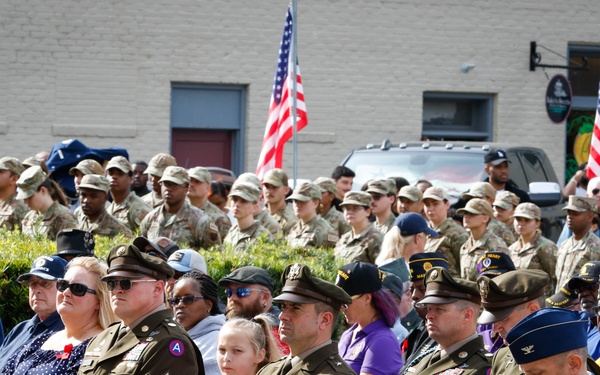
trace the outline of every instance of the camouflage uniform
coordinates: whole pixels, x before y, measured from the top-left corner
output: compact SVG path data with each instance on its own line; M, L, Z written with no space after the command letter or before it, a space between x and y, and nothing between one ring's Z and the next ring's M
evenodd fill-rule
M11 230L21 226L21 224L29 209L23 202L22 200L16 200L16 193L4 200L0 200L0 226Z
M177 213L171 215L164 210L164 205L154 209L144 219L140 227L140 235L152 240L158 237L166 237L178 243L186 243L192 248L197 249L201 248L208 249L213 246L221 244L218 228L209 216L205 214L199 209L184 201L183 205Z
M513 244L519 236L515 237L514 232L504 223L492 217L487 226L488 230L495 234L496 236L501 238L508 246Z
M343 236L347 232L351 231L351 227L345 220L342 212L338 211L333 205L326 214L322 218L328 222L335 229L336 229L339 237Z
M319 247L334 248L339 238L336 231L329 223L317 215L317 216L305 224L300 219L298 222L292 229L287 237L287 242L289 246L296 247Z
M380 251L384 235L371 224L359 234L355 236L352 230L345 234L340 238L335 247L335 257L342 259L346 263L357 261L374 263Z
M223 242L231 245L240 250L244 249L245 247L253 242L258 238L262 236L269 240L273 239L272 238L271 233L256 220L255 219L254 224L249 227L243 230L241 230L237 224L232 226L228 233Z
M129 227L132 232L136 232L145 216L153 209L132 191L130 191L127 197L119 204L114 201L107 207L107 212L114 217Z
M393 226L396 218L396 216L392 213L385 221L385 222L380 225L379 225L376 220L374 223L374 227L378 230L384 234L388 232Z
M545 271L550 277L549 287L547 289L547 297L553 295L556 288L556 272L557 247L553 242L537 233L531 241L527 243L523 243L521 237L513 244L509 247L511 259L517 269L539 269Z
M292 209L286 205L285 208L271 215L279 224L281 226L284 236L287 236L292 228L293 228L299 220L294 214Z
M565 241L558 250L558 254L556 264L556 271L555 273L557 278L556 291L558 293L561 287L565 282L569 276L573 275L578 273L582 265L589 261L596 261L600 260L600 239L590 230L582 239L578 241L572 236Z
M98 217L94 222L90 221L88 217L80 211L82 216L79 219L78 229L90 232L95 235L103 236L112 238L117 235L122 234L127 237L133 238L133 234L129 228L123 223L111 215L107 212L105 212Z
M22 231L23 233L33 237L39 235L46 235L49 239L55 241L57 233L64 229L77 228L77 220L74 214L67 208L54 201L47 211L42 214L33 210L28 212L22 222Z
M225 238L227 235L232 225L231 221L227 215L207 199L201 207L198 207L202 210L212 219L218 228L221 238Z
M164 202L163 197L158 194L154 191L152 191L142 197L141 196L142 201L152 208L156 208L162 205Z
M440 236L436 238L428 236L424 251L425 252L434 252L441 253L447 257L448 261L448 269L453 277L460 277L460 249L469 237L469 233L464 228L458 224L451 218L446 218L437 228L432 228L440 234Z
M470 236L460 249L460 260L461 278L472 281L476 281L478 276L476 264L478 259L486 252L495 251L503 252L509 254L508 248L503 240L492 233L488 228L479 240L474 240L472 236Z
M269 230L273 238L279 238L283 232L281 227L275 218L269 214L268 210L264 209L253 218L258 221L259 221L262 226Z

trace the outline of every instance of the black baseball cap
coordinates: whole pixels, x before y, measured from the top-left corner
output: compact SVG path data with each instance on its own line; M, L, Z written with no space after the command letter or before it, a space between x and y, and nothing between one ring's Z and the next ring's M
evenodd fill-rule
M228 275L221 279L218 283L219 286L226 287L229 283L250 284L256 284L264 286L272 293L274 288L273 282L268 272L261 268L253 266L244 266L235 270Z

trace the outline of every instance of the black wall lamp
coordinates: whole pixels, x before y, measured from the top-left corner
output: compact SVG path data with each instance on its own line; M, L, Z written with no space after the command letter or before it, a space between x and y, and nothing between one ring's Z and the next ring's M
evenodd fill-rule
M578 64L578 66L567 66L547 64L541 64L540 62L542 58L541 53L537 52L538 44L533 40L530 44L530 62L529 67L530 71L535 71L536 67L547 68L551 68L573 70L590 70L587 66L588 60L586 56L582 56L583 64ZM539 46L551 52L564 58L565 57L541 45Z

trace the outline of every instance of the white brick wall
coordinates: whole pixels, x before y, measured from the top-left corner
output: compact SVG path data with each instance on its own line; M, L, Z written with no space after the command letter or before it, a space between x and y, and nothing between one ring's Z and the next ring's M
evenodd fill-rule
M91 147L120 146L128 148L132 159L146 159L169 148L170 81L248 84L246 168L253 172L260 152L276 59L287 2L270 0L236 1L212 0L133 1L113 2L82 0L10 0L0 3L0 136L3 141L3 154L24 158L49 147L55 142L75 136ZM563 125L553 125L546 116L543 100L548 80L543 71L528 72L529 42L533 40L565 55L568 42L597 42L599 11L594 0L503 1L421 0L357 1L301 0L299 4L298 48L309 118L305 133L328 133L303 135L299 148L299 176L311 178L329 174L350 148L391 138L395 142L420 139L423 90L496 93L494 141L539 146L547 150L560 178L563 173L565 133ZM563 59L543 52L544 63L565 64ZM468 74L461 73L460 65L472 61L477 67ZM291 170L291 144L287 147L285 168ZM548 69L549 76L565 71Z

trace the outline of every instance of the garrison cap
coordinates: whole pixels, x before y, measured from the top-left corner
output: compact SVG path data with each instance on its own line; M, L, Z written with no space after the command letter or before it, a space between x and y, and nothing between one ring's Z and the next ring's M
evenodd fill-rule
M597 209L596 202L595 198L582 197L571 195L568 200L568 205L562 208L563 212L564 211L570 210L578 212L592 212L596 213Z
M157 257L141 252L134 244L122 244L112 248L107 258L108 274L101 279L104 281L117 277L140 278L147 276L152 277L158 280L165 280L174 276L174 269L163 260Z
M335 284L351 296L368 293L372 293L381 289L382 287L382 280L384 276L383 272L374 265L370 263L356 261L346 265L338 269Z
M210 184L212 181L212 176L209 170L203 167L197 166L199 167L195 167L188 170L188 174L190 178L193 178L201 182L204 182Z
M166 167L161 178L159 182L169 181L174 183L178 185L189 184L189 176L187 171L183 167L175 166Z
M274 168L266 172L263 178L262 184L268 184L272 185L276 187L283 186L288 186L288 176L283 170L278 168Z
M540 208L536 205L532 203L527 202L520 204L516 207L512 217L521 217L530 219L541 220L541 212Z
M249 182L243 182L241 183L237 182L233 184L233 185L229 193L229 197L239 197L249 202L257 203L259 199L260 193L259 187Z
M256 284L261 285L269 289L273 293L274 285L270 275L265 269L253 266L245 266L237 269L221 279L218 283L219 286L225 287L231 283L246 284Z
M396 192L395 181L388 179L376 179L368 181L366 191L370 193L374 193L384 195L390 194L395 195Z
M495 166L496 166L506 161L508 161L507 155L505 150L497 149L493 148L488 151L484 157L484 162L487 163L491 163Z
M496 194L496 190L490 183L486 182L476 182L470 187L469 191L461 195L461 199L468 200L474 198L494 198L495 200Z
M235 183L250 183L256 186L260 189L261 185L261 182L259 178L256 174L248 172L242 174L237 178Z
M23 173L25 169L22 163L16 158L6 156L8 157L2 157L0 160L0 170L7 170L14 174L19 176Z
M410 274L410 281L417 281L425 279L426 272L430 269L434 267L440 267L448 270L448 262L446 256L440 253L426 252L428 253L417 253L412 255L409 259L409 263L408 263Z
M312 276L310 269L304 264L296 263L287 266L282 276L281 280L283 285L282 294L273 299L274 302L288 302L304 304L323 302L337 310L340 310L342 304L348 304L352 303L351 297L341 288L331 283L319 278Z
M138 236L133 240L133 245L137 247L140 251L150 255L157 256L162 259L166 261L170 255L174 252L180 248L175 242L170 239L166 237L159 237L152 241L148 240L147 238L142 236ZM148 246L151 249L147 249Z
M479 292L477 288L477 283L467 280L459 278L453 278L449 271L442 267L433 267L426 272L425 279L426 291L423 299L417 303L417 307L429 304L445 304L454 302L458 300L466 300L480 305L481 300Z
M112 168L116 168L118 169L124 173L128 173L132 172L132 167L130 163L125 157L121 156L115 156L107 163L106 167L106 171L108 171Z
M402 279L394 274L390 273L384 272L383 279L383 287L385 288L401 299L405 291L404 287L404 283Z
M338 188L333 179L326 177L320 177L313 181L320 188L322 192L328 192L332 194L336 193Z
M487 252L481 256L477 262L477 271L480 276L486 276L492 278L516 269L512 260L508 254L501 252Z
M418 234L423 232L428 234L434 237L438 237L438 232L430 228L424 218L419 214L411 212L407 212L398 216L393 224L399 228L402 236L410 236Z
M600 275L600 261L589 261L584 264L581 268L578 275L572 276L568 284L569 288L575 291L582 290L582 286L589 285L598 284Z
M561 287L558 292L546 299L546 303L547 307L562 308L566 308L573 304L574 302L578 300L578 293L574 290L569 287L570 278L568 278L566 282Z
M511 192L507 191L503 191L496 194L495 200L492 206L498 206L505 209L509 209L514 208L519 204L520 200L518 196Z
M526 364L576 349L587 347L587 328L589 321L586 313L557 308L545 308L534 312L524 318L507 333L506 340L516 363L521 364Z
M85 188L102 191L108 194L110 183L106 177L102 175L93 174L89 174L82 177L79 188Z
M387 273L393 274L397 276L404 282L410 281L410 273L406 263L404 259L400 257L400 258L396 259L392 261L379 266L379 269Z
M75 171L80 171L84 175L93 174L104 175L104 169L100 163L95 160L91 159L85 159L80 161L77 165L69 170L69 175L75 175Z
M41 256L34 261L29 272L21 275L16 279L20 282L28 280L32 275L46 280L56 280L64 277L67 261L58 256Z
M449 196L445 189L438 187L432 186L425 190L422 200L429 199L433 199L439 201L449 200Z
M481 305L484 309L477 321L480 324L488 324L497 322L502 320L509 316L518 305L534 300L542 296L550 279L547 273L541 270L533 269L523 269L508 272L493 278L485 276L480 276L477 280L477 284L481 297Z
M457 213L462 214L468 212L473 214L477 214L486 215L491 218L494 216L492 206L486 200L478 198L473 198L468 201L465 207L457 210Z
M94 256L95 240L93 234L89 232L77 229L63 229L56 235L57 251L56 256Z
M162 177L163 174L166 167L171 166L176 166L177 164L176 159L172 155L164 153L159 153L151 158L148 164L148 166L144 172L144 174L148 174L156 176Z
M321 189L315 184L311 182L306 182L297 186L294 190L290 197L286 199L290 201L295 200L306 202L312 199L321 200L322 196Z
M47 178L47 176L39 166L33 166L24 171L20 176L17 182L18 191L16 199L25 199L31 197L35 193L37 189Z
M421 190L417 187L412 185L406 185L408 186L403 186L399 191L397 195L398 198L403 197L408 199L414 202L418 202L422 200L423 196L423 194Z
M350 205L354 205L363 206L371 209L372 201L372 197L369 193L362 191L350 191L345 193L343 201L339 206Z

